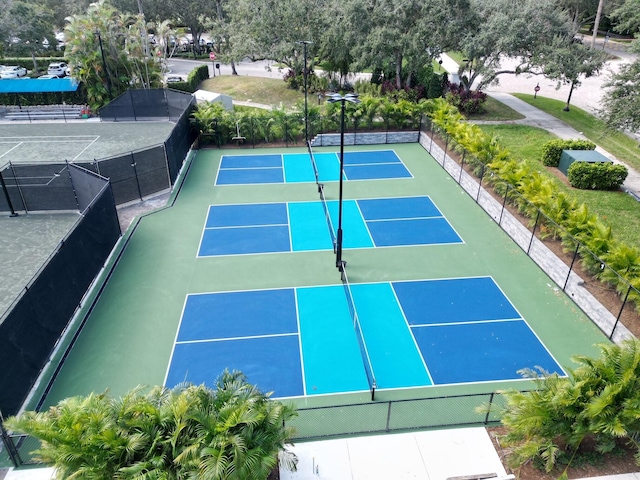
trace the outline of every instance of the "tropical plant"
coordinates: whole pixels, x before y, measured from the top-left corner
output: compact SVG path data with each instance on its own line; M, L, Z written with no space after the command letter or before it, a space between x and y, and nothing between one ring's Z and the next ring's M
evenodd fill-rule
M640 451L633 438L640 430L640 340L631 337L619 345L605 344L599 345L600 357L596 358L580 355L572 358L579 366L566 377L527 370L522 373L535 381L536 389L529 392L510 391L502 392L507 403L500 419L508 431L501 441L512 449L508 461L516 468L535 458L541 459L546 471L550 471L557 465L556 460L562 451L568 453L570 458L565 470L585 439L590 438L594 440L597 452L604 454L611 452L619 440L625 440L637 450L636 461L640 466Z
M45 412L26 412L5 422L8 428L24 432L41 440L41 447L36 453L41 461L54 467L59 478L107 479L118 478L178 479L185 478L244 480L264 480L277 464L279 455L281 465L295 470L296 457L285 448L294 433L285 423L295 415L293 407L271 399L248 382L242 373L226 371L217 379L214 390L204 386L182 385L172 389L157 386L146 393L140 386L120 398L112 398L105 393L67 399Z
M92 110L96 110L132 86L143 88L159 87L161 81L160 74L161 65L160 59L153 56L147 44L146 26L141 16L129 17L123 15L104 0L91 4L84 15L76 15L67 19L68 23L65 28L66 44L65 54L72 68L73 76L86 85L89 104Z

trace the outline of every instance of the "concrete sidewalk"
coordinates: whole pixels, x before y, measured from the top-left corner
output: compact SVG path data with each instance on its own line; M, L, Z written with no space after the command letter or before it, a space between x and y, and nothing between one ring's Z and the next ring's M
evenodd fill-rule
M574 129L555 117L544 112L504 91L504 88L499 88L492 87L487 90L488 95L516 111L526 118L512 121L484 122L473 122L477 123L511 123L528 125L544 129L563 139L586 139L582 133ZM621 161L597 145L596 150L614 162L625 165L630 173L620 189L633 195L636 199L640 200L640 174L630 166ZM439 57L442 61L442 67L449 73L451 81L459 81L458 74L459 66L449 55L443 54ZM592 112L596 106L591 104L581 106L585 109ZM523 76L520 80L528 81Z
M493 92L488 94L493 98L508 106L526 117L524 119L507 122L496 122L499 123L511 123L528 125L538 127L547 130L562 139L579 139L588 140L582 133L577 131L560 120L507 93ZM597 146L595 150L616 163L627 166L629 173L621 188L625 191L633 195L640 200L640 174L630 166L619 160L601 147Z

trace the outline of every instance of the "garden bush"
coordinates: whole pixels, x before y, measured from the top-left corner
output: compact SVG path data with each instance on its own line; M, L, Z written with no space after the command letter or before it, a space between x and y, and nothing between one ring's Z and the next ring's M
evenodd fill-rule
M597 147L593 142L586 140L568 140L556 139L548 142L543 146L542 153L542 161L545 166L557 167L559 164L563 150L593 150Z
M469 114L479 113L481 111L482 107L486 100L487 96L484 92L478 91L468 91L463 86L451 84L448 91L445 96L445 99L451 104L458 108L460 112L466 115Z
M596 163L582 162L578 161L571 164L568 170L568 178L571 185L576 188L590 190L616 190L622 185L628 174L628 169L623 165L608 163Z
M197 90L201 83L209 78L209 72L208 65L205 64L198 67L191 71L188 76L186 82L174 82L170 84L169 88L176 90L193 93Z

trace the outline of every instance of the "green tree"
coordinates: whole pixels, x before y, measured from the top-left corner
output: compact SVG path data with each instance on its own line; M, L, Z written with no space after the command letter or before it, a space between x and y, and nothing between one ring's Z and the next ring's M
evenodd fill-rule
M123 15L104 0L100 0L90 6L85 14L69 17L65 32L67 46L66 57L73 69L73 76L86 84L90 107L95 110L131 87L147 88L160 86L161 59L147 48L146 37L142 38L141 32L146 30L143 19L139 14L133 17Z
M640 32L640 0L625 0L614 10L613 10L610 16L617 21L615 28L615 30L621 33L636 33Z
M513 447L510 462L517 467L534 458L540 458L549 472L556 466L558 456L564 448L570 457L576 453L584 440L588 437L594 440L598 452L605 454L615 449L617 440L626 440L638 450L638 444L632 439L640 430L640 340L631 338L619 345L603 344L599 346L601 354L599 358L584 356L572 357L579 366L566 377L525 372L535 380L537 388L532 392L505 391L506 406L502 416L502 423L508 428L504 440L505 444ZM640 449L636 455L636 460L640 465Z
M6 6L5 19L2 26L5 31L7 46L11 47L18 54L27 53L31 55L34 65L34 71L38 71L36 59L36 54L40 54L44 48L43 43L45 39L51 47L57 45L54 33L54 21L52 11L47 7L37 3L20 0L10 0Z
M541 49L546 48L549 40L557 36L565 38L569 36L571 31L571 20L565 11L559 8L555 0L524 0L514 9L511 0L472 0L472 7L477 15L477 20L464 32L460 34L458 48L466 57L459 71L461 82L467 91L474 87L478 90L498 81L498 77L505 74L542 73L541 57L536 55ZM514 68L502 68L502 63L505 58L513 58L517 62Z
M55 467L59 478L77 478L102 480L135 478L178 479L185 478L243 480L264 480L277 465L278 457L284 466L295 469L296 459L285 447L294 432L283 424L296 413L291 407L273 400L248 383L242 373L225 371L217 381L214 390L202 386L184 385L171 390L157 386L146 393L139 387L118 399L101 394L70 398L42 413L26 412L5 422L7 427L39 438L43 444L37 453L43 462Z
M600 112L608 125L612 128L627 130L634 132L640 129L640 60L635 60L634 62L622 65L620 69L616 74L612 75L611 80L605 84L605 93L602 100L602 111ZM636 40L634 50L640 54L640 40Z
M542 66L542 72L544 76L558 82L558 88L563 84L569 84L570 88L564 111L569 111L571 99L574 89L581 85L581 78L587 78L598 75L608 56L604 51L591 48L574 39L573 35L567 36L556 36L536 53L534 62Z

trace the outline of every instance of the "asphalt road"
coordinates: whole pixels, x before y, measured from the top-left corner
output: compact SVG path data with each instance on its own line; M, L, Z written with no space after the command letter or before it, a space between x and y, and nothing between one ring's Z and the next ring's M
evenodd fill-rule
M599 75L589 78L582 79L581 85L574 88L570 104L595 114L601 109L601 101L603 94L603 85L611 78L611 74L617 72L623 64L632 62L638 56L622 51L619 46L613 42L608 42L606 51L611 55L611 59L605 65ZM563 101L568 100L570 85L560 84L540 76L530 75L518 75L507 74L499 76L499 84L490 86L484 90L488 93L496 92L503 93L525 93L534 94L535 85L541 86L538 95ZM236 72L240 75L281 79L284 71L280 71L273 61L251 61L247 59L236 64ZM203 63L209 64L210 76L213 76L213 62L205 62L197 60L171 59L167 61L172 74L186 78L190 71ZM231 75L231 66L215 62L220 64L220 69L215 71L215 75ZM508 67L513 66L515 62L507 59L503 62L502 67ZM353 74L350 82L357 78L367 78L368 74ZM602 40L599 40L595 48L602 48Z

